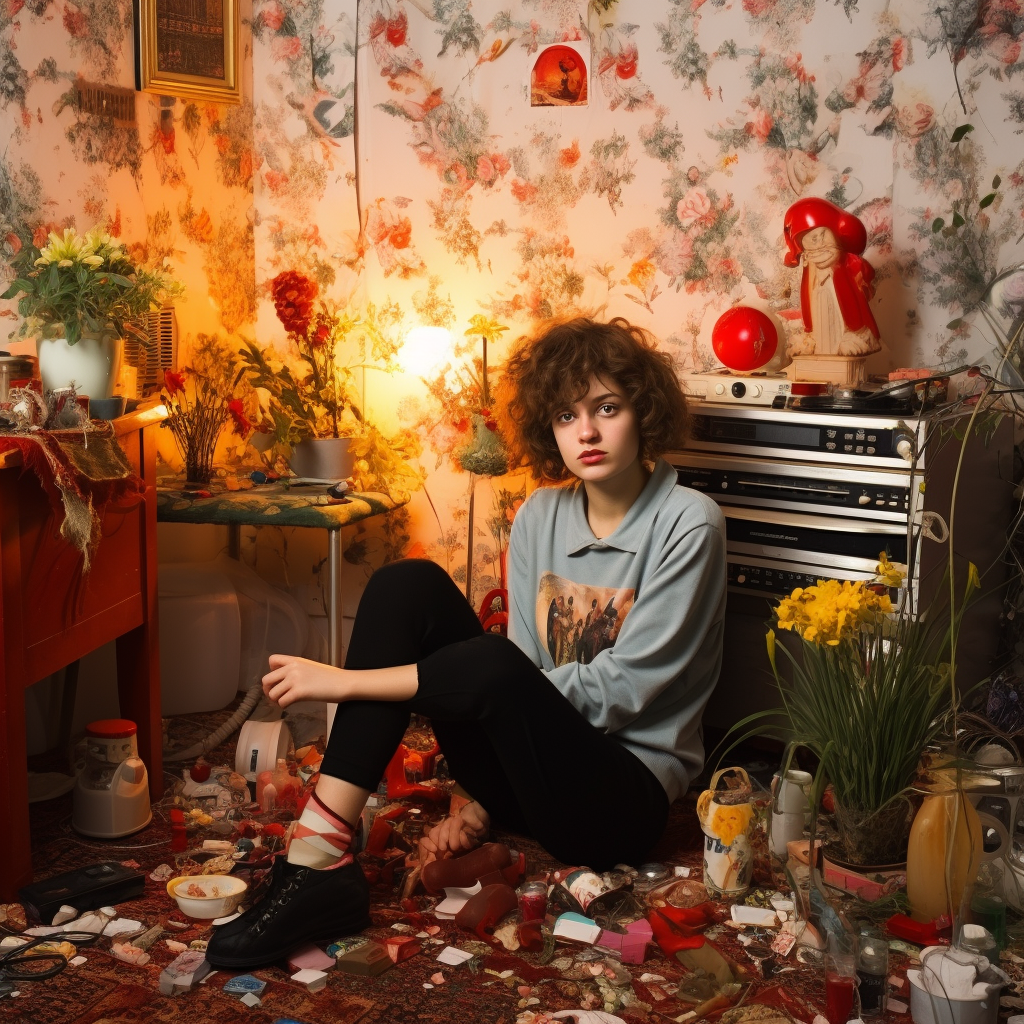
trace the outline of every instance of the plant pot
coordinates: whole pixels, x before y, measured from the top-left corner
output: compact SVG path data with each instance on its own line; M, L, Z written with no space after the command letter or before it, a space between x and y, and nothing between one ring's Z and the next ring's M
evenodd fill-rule
M835 821L842 842L845 855L841 858L844 863L858 866L889 865L906 861L910 830L913 819L913 806L906 797L898 796L880 809L869 811L843 807L837 799L835 803Z
M52 391L74 386L79 395L97 399L108 399L113 397L121 366L123 346L122 338L108 332L97 334L84 334L75 345L69 345L66 338L47 338L37 340L39 371L44 391Z
M300 442L294 447L288 466L297 477L334 482L344 480L352 475L354 464L354 456L349 450L351 438L309 438Z

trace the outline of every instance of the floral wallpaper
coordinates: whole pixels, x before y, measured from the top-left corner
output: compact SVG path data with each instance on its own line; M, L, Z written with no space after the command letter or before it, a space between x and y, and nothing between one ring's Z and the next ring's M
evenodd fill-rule
M998 344L985 294L998 273L1024 260L1024 7L1010 0L651 0L257 0L243 9L244 103L227 107L138 94L136 125L123 126L75 109L73 81L131 85L130 0L9 0L0 10L0 184L0 245L6 253L52 226L102 222L128 242L169 258L188 288L177 314L185 341L202 333L283 346L269 283L282 270L300 271L397 349L398 373L364 344L352 353L367 413L386 430L415 430L425 484L398 517L352 529L347 556L365 570L403 553L432 557L464 583L472 522L472 593L477 601L497 582L511 517L528 489L525 478L467 473L464 452L487 441L482 342L472 323L505 326L488 342L488 367L496 369L511 340L547 316L576 312L626 316L651 330L685 370L713 367L710 327L736 302L758 305L791 331L799 319L797 272L783 265L782 223L786 208L800 196L825 196L864 220L878 288L872 306L884 342L871 370L989 358ZM545 46L569 44L589 63L586 103L531 107L531 69ZM432 356L409 332L416 326L448 327L452 343Z

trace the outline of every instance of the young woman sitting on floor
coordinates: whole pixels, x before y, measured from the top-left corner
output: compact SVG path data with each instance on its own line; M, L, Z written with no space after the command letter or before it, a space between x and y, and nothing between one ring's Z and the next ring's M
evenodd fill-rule
M421 840L422 859L451 856L479 845L491 825L534 837L558 861L598 869L643 861L664 830L668 809L703 765L700 718L720 672L726 587L724 520L713 500L677 485L674 469L658 456L683 444L687 406L669 356L623 319L602 323L580 318L553 327L512 354L500 383L512 455L549 485L534 491L515 517L509 545L510 638L485 633L469 604L445 571L432 562L406 559L374 573L360 601L344 669L275 654L262 684L268 697L282 707L306 699L339 703L316 789L292 832L286 858L277 863L268 896L242 916L215 930L206 955L215 967L238 968L271 964L312 939L334 940L370 926L368 885L350 850L355 823L415 713L429 717L453 778L473 799Z

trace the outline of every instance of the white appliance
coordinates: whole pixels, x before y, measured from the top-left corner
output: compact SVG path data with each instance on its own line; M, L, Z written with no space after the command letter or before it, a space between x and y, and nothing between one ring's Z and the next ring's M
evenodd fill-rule
M90 723L86 728L86 763L78 774L73 795L72 827L83 835L99 838L118 838L145 828L152 820L146 767L137 754L136 723L123 719L109 719Z
M242 725L236 749L235 771L254 783L259 772L275 770L279 758L286 758L292 743L292 739L289 728L283 720L267 721L248 720Z

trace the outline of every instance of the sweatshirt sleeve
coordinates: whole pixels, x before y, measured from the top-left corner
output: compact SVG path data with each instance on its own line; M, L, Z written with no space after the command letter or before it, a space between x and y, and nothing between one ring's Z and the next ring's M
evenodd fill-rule
M530 659L539 668L542 664L535 628L530 624L534 605L530 593L531 581L528 556L528 514L523 514L528 503L522 506L513 521L508 550L509 620L509 637Z
M626 727L654 703L662 692L682 676L701 655L704 641L718 614L726 586L725 531L710 521L669 537L656 568L642 581L637 599L612 647L602 651L588 665L575 662L546 671L549 678L591 724L612 734ZM699 680L703 666L695 667L695 675Z

